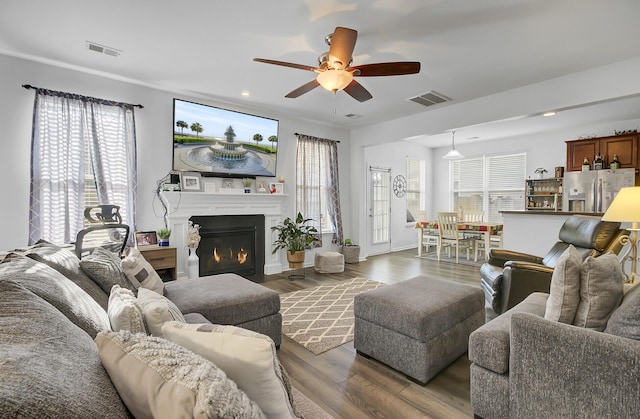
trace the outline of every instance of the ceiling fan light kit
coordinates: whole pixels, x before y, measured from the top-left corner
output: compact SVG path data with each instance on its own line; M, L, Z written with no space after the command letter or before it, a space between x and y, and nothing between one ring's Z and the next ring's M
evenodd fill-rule
M325 89L329 91L334 92L345 89L353 80L353 74L348 71L344 70L335 70L331 69L326 71L319 73L316 78L318 83Z
M286 95L287 98L294 98L310 91L318 86L321 86L332 93L342 90L358 101L363 102L373 97L354 77L392 76L399 75L417 74L420 70L420 62L395 62L367 64L351 67L352 57L357 38L357 31L348 28L336 27L333 33L324 38L330 47L329 51L321 55L318 60L318 67L304 65L268 59L254 58L254 61L304 70L319 73L315 79L295 89Z

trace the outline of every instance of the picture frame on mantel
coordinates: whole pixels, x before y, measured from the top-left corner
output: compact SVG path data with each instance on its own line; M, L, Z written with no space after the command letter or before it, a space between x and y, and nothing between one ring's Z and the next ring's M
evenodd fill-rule
M269 193L271 194L282 195L284 192L284 184L282 183L270 183L269 188Z
M184 192L203 192L203 184L202 179L200 173L194 172L180 172L181 190Z

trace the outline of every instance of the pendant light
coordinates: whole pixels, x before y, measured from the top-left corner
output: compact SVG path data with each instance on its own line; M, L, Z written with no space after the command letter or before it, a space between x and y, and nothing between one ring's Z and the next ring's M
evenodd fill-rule
M447 154L443 156L443 159L451 160L455 160L462 159L465 157L459 151L455 149L455 131L452 131L452 148Z

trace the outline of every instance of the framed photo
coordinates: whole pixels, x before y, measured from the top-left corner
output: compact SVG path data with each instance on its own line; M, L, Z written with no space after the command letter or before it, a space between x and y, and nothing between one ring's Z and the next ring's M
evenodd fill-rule
M274 194L283 194L284 188L284 184L282 183L270 183L269 188L269 193Z
M202 192L203 188L202 178L200 174L196 172L181 172L180 174L181 188L183 192Z
M259 181L256 185L256 192L259 193L265 193L263 194L269 193L269 190L267 188L267 184L263 181Z
M137 231L134 233L135 237L135 241L136 247L140 246L153 245L158 245L157 235L155 231Z

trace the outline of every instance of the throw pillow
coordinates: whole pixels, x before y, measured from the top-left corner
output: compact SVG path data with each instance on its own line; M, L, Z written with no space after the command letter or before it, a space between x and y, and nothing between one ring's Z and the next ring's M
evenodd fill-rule
M166 322L161 329L164 337L206 358L225 371L226 375L231 379L254 401L269 418L295 418L286 375L278 360L275 346L271 338L261 334L234 326L225 326L209 324L186 324L175 322Z
M49 266L59 272L80 287L88 294L105 310L107 309L109 291L106 292L97 284L81 269L78 257L67 247L63 247L41 240L34 245L20 251L21 254Z
M136 291L136 289L128 279L122 270L121 261L120 257L116 254L108 250L98 247L90 254L83 257L80 261L80 266L83 271L107 293L110 293L114 285Z
M613 312L608 321L604 332L610 334L636 340L640 340L640 286L634 285L624 296L621 305Z
M165 297L153 291L143 288L139 288L137 300L142 309L143 315L148 328L149 333L155 336L162 336L162 326L165 322L174 320L184 323L186 322L181 312L175 304Z
M606 254L595 258L590 256L584 262L581 275L580 302L575 316L574 325L598 331L603 331L611 314L619 305L623 296L623 276L619 262L615 254Z
M544 318L548 320L569 324L573 323L580 300L580 294L582 259L580 255L573 245L570 245L560 257L559 257L553 272L550 287L550 294L546 306Z
M111 326L111 330L116 331L125 330L134 333L142 333L147 334L142 310L135 296L131 290L114 285L111 291L109 299L107 312Z
M265 418L257 405L228 378L223 371L205 359L174 343L160 338L122 331L123 332L101 332L96 338L100 358L113 383L127 407L136 418Z
M103 329L110 330L109 320L106 312L95 300L76 284L59 272L45 264L21 255L10 253L0 265L0 281L10 280L22 286L49 303L68 318L72 322L79 327L93 338Z
M144 258L137 248L131 248L126 256L121 263L122 269L125 274L131 283L137 288L141 287L150 289L162 295L164 291L164 285L162 280L154 269Z

